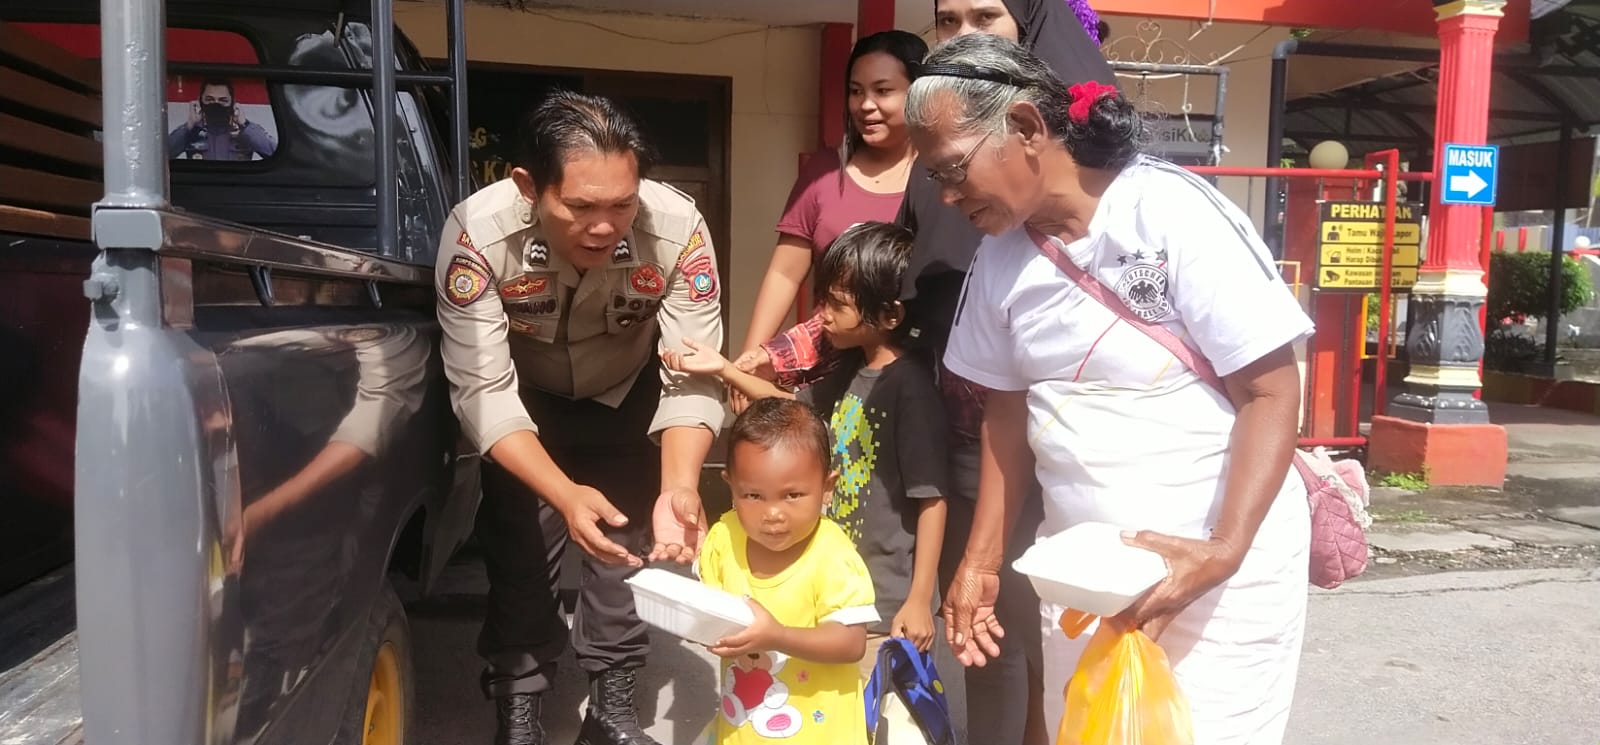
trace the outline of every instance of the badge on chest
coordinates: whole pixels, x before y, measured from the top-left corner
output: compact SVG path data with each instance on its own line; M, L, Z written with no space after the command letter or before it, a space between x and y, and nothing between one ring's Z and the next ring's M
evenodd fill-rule
M552 337L560 313L560 299L557 293L556 277L554 273L527 272L513 277L501 283L498 289L511 330L516 333L542 338Z

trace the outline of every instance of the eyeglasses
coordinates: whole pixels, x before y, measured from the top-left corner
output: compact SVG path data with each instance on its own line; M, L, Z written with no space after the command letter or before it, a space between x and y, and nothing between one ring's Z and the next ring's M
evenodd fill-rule
M959 162L952 166L936 169L929 169L928 178L944 186L951 187L958 186L966 181L967 175L966 167L974 157L977 152L995 132L991 131L985 134L972 148L967 151Z

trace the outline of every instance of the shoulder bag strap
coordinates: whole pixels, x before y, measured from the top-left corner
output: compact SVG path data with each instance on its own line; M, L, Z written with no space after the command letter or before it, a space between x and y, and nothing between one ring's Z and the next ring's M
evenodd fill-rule
M1165 327L1145 320L1135 314L1101 282L1073 262L1060 248L1057 241L1029 227L1028 232L1039 251L1090 297L1159 344L1204 381L1227 397L1227 392L1222 380L1208 360Z

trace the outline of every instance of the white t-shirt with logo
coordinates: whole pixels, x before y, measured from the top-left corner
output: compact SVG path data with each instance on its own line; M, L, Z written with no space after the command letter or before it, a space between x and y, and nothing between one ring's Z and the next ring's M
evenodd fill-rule
M1199 539L1207 538L1220 513L1234 413L1232 405L1160 345L1085 293L1040 252L1025 230L1020 229L984 240L975 257L944 360L951 371L991 389L1028 392L1029 436L1045 498L1046 517L1038 535L1051 535L1079 522L1093 521ZM1313 327L1245 215L1213 187L1179 166L1144 157L1123 170L1106 191L1084 237L1064 247L1064 254L1114 292L1139 317L1162 324L1204 355L1224 377L1312 333ZM1286 472L1285 484L1238 573L1229 583L1179 617L1161 643L1190 640L1175 668L1195 708L1196 729L1280 730L1289 701L1263 688L1258 698L1229 711L1243 689L1285 680L1282 675L1262 675L1262 662L1284 673L1291 692L1303 618L1309 521L1303 486ZM1227 658L1255 668L1235 677ZM1255 645L1256 653L1239 656L1239 645ZM1208 695L1233 697L1207 705ZM1062 661L1047 659L1057 675Z

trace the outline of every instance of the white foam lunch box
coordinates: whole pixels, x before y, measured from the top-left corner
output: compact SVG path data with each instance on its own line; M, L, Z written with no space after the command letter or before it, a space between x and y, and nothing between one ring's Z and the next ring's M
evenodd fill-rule
M1124 610L1168 575L1164 558L1155 552L1125 544L1121 538L1122 528L1104 523L1087 522L1078 524L1036 543L1012 564L1015 570L1028 577L1040 598L1054 604L1100 616L1114 616Z
M709 645L749 626L754 620L754 615L743 599L735 595L706 585L696 580L661 569L644 568L626 580L632 589L638 616L646 623L676 636L704 645Z

